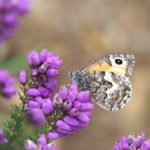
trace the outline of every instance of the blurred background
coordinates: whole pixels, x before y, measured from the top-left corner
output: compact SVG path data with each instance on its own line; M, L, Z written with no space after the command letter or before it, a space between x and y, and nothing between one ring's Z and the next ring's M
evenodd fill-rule
M59 78L60 84L66 84L70 82L67 73L69 69L78 69L100 57L107 54L121 52L125 52L134 54L136 58L136 65L132 77L131 76L133 91L132 97L127 106L117 112L108 112L96 106L93 112L92 120L87 128L81 130L73 136L63 138L57 142L62 150L89 150L93 149L98 150L106 150L111 149L114 143L123 135L127 135L132 132L136 133L145 132L146 136L150 138L150 116L149 118L150 110L150 59L150 23L149 19L150 13L150 0L93 0L43 0L31 0L30 12L25 16L20 19L20 24L14 36L1 45L0 46L0 67L5 67L11 70L11 73L17 76L20 68L27 68L26 59L26 55L28 51L35 49L39 50L46 47L50 52L52 50L63 59L63 64ZM0 124L8 118L9 118L10 106L13 103L18 103L18 96L16 96L13 101L0 101Z

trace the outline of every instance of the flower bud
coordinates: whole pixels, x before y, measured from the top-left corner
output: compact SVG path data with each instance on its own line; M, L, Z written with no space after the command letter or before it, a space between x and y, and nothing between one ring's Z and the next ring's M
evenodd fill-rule
M36 96L40 96L41 92L40 94L40 91L35 88L30 88L29 90L28 88L26 95L27 93L27 96L35 97Z
M68 90L66 86L62 86L60 89L58 95L59 93L60 98L64 100L65 99L66 99L68 94Z
M28 63L31 68L35 68L35 67L39 66L40 62L39 54L34 50L30 52L28 56Z
M59 108L61 108L63 105L63 100L57 95L56 94L53 100L54 107L55 106Z
M77 97L78 101L83 102L89 102L90 100L90 92L88 91L82 91L78 93Z
M50 93L48 89L43 87L39 87L39 91L40 91L42 97L45 98L49 98L50 97Z
M69 116L65 116L64 118L64 122L65 122L70 125L75 127L79 126L79 122L77 121L78 120L73 117Z
M38 143L42 145L46 145L47 144L45 135L44 134L40 135L40 136L38 140Z
M24 149L27 150L37 150L37 145L32 141L28 139L25 141L25 145Z
M68 113L69 115L74 117L79 115L79 113L80 113L78 109L74 108L72 108Z
M67 111L71 109L72 107L72 102L67 100L63 103L63 106L64 110L68 110Z
M20 77L20 82L23 86L24 85L27 83L27 78L26 71L25 70L21 70L20 72L19 79Z
M40 127L45 124L46 120L45 121L45 117L41 109L37 108L30 108L29 111L29 116L32 122L35 123L36 126L39 127Z
M43 49L40 54L39 56L40 58L40 62L42 63L46 61L48 52L47 49Z
M47 138L50 140L55 140L59 138L60 136L58 132L50 132L47 134Z
M47 101L43 103L42 106L43 113L46 115L50 115L54 110L54 106L52 102L51 101Z
M57 120L56 123L57 128L59 128L63 130L70 131L71 129L71 128L68 124L61 120Z
M77 119L84 123L88 123L90 120L88 116L84 113L81 113L81 111L77 117Z
M33 108L38 108L40 106L38 102L32 100L28 100L27 105L28 107Z
M90 103L82 103L80 107L79 106L79 110L84 111L89 111L93 109L94 107L94 105Z
M58 75L59 73L59 71L57 69L51 68L47 70L46 75L49 77L54 77Z

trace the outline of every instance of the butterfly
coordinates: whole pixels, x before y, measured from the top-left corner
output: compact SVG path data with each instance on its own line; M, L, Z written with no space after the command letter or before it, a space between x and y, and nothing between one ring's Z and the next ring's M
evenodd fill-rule
M107 55L99 59L93 63L89 65L88 65L80 70L75 71L71 71L70 70L69 75L72 80L72 82L76 82L80 90L89 90L91 94L92 100L100 107L108 111L115 111L119 110L124 106L126 105L128 101L131 96L131 90L132 92L130 77L134 68L135 60L134 56L131 54L116 53L118 54L113 54Z

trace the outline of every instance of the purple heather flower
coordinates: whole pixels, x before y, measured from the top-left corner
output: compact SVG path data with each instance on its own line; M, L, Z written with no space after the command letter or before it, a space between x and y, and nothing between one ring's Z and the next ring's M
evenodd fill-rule
M26 72L25 70L21 70L20 73L19 77L20 79L20 83L23 85L25 85L27 81L27 77Z
M55 107L59 109L63 115L62 117L55 121L55 129L49 132L47 136L48 139L51 140L67 135L70 135L75 133L81 128L86 127L87 124L90 120L90 113L93 108L93 106L90 102L90 97L89 92L85 91L79 92L76 84L72 84L69 88L69 89L65 86L61 87L59 92L55 94L53 101ZM84 94L86 100L83 99L82 93ZM82 97L82 98L78 99L78 97Z
M63 109L67 111L69 111L72 107L72 102L71 102L68 100L66 100L63 104Z
M66 123L62 120L57 120L56 123L56 127L61 129L64 130L71 131L71 126L70 128L69 124Z
M39 108L40 106L41 105L37 102L32 100L28 100L27 105L29 108Z
M56 55L52 52L50 53L48 53L47 63L49 67L56 68L58 68L62 63L61 59L59 57L55 56Z
M29 10L29 1L31 0L19 0L18 11L19 14L21 15L25 15Z
M73 117L75 117L79 115L79 110L75 108L71 108L69 112L68 110L68 114Z
M39 87L39 89L38 89L40 92L41 97L45 98L49 98L51 93L50 92L47 88L43 87Z
M6 138L2 129L0 129L0 143L8 143L8 140Z
M27 77L24 71L21 71L20 74L20 81L23 86L25 86L26 91L25 92L24 94L27 98L27 105L31 119L36 124L37 122L37 126L39 126L40 119L50 115L54 112L54 105L50 98L58 85L56 78L59 72L58 70L62 63L61 59L52 52L49 52L45 49L43 49L39 54L37 51L33 50L29 53L27 58L28 64L31 70L30 78L25 78ZM37 117L36 113L33 112L36 110L40 111L41 118L40 116L39 119L39 120L34 118L38 118ZM43 123L40 124L43 125Z
M148 140L144 142L141 146L141 150L149 150L150 148L150 140Z
M26 96L33 97L40 96L41 94L39 90L35 88L29 88L26 93L28 95Z
M142 133L136 136L133 134L129 135L128 138L124 136L122 137L120 141L115 144L112 150L150 150L150 140L145 140L144 134Z
M6 41L4 40L12 36L14 33L18 25L18 20L19 16L23 15L27 13L29 8L29 0L1 0L0 3L0 10L1 14L0 19L0 42Z
M37 145L32 141L28 139L25 141L24 148L26 150L37 150Z
M49 143L47 144L46 138L44 134L40 135L40 136L38 140L36 145L33 141L32 141L28 139L25 141L24 148L26 150L59 150L59 149L55 147L53 143Z
M29 108L29 113L28 111L29 115L29 116L32 122L35 123L36 126L39 127L40 127L45 124L46 120L45 121L45 117L42 110L38 108Z
M58 70L62 63L61 59L52 52L49 52L44 48L40 54L34 50L29 53L28 58L28 63L31 70L30 79L27 79L27 82L25 86L25 92L24 94L26 97L28 113L30 118L36 125L36 126L40 127L46 123L52 126L47 131L47 137L49 140L53 140L63 136L68 135L74 134L80 129L86 127L91 118L91 110L93 109L93 105L90 101L90 95L89 91L79 91L76 83L69 86L62 86L58 92L59 93L53 93L56 88L58 84L56 78L60 71ZM21 82L23 83L24 75L22 72L23 75L20 75ZM44 137L42 135L41 139Z
M58 132L49 132L47 135L48 139L55 140L59 138L60 136Z
M57 107L60 108L63 106L63 100L57 95L55 95L53 101L54 106L57 108Z
M40 58L38 53L34 50L32 51L28 54L28 63L31 68L35 68L39 66L40 64Z
M42 64L47 60L47 56L48 52L47 49L43 49L40 54L39 57L40 57L40 61Z
M49 77L53 77L58 75L59 74L58 70L54 68L51 68L47 70L46 75Z
M54 110L54 106L50 100L49 101L43 102L42 107L43 113L48 116L48 115L52 114L52 113Z
M11 98L12 96L16 94L16 90L14 86L14 85L16 81L16 79L15 78L10 76L9 72L6 70L0 70L0 95L4 97L5 98Z

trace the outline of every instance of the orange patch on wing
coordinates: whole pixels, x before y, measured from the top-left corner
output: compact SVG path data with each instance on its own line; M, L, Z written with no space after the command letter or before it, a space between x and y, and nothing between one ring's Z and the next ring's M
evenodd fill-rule
M112 66L111 67L108 63L98 64L98 63L93 65L88 69L91 71L108 71Z
M99 63L95 64L90 67L89 66L89 71L104 71L113 72L119 74L123 76L125 76L126 72L126 69L128 69L124 67L110 66L108 63L98 64Z

